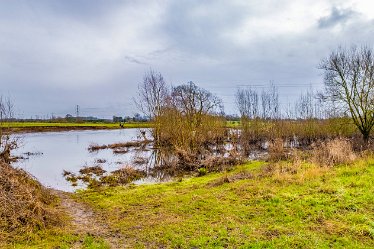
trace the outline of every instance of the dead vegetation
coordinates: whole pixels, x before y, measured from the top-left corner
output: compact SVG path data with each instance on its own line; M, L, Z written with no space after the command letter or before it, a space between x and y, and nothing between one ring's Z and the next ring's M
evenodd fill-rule
M16 169L4 162L0 162L0 231L0 241L10 239L15 236L23 236L43 229L61 224L61 216L57 210L56 212L56 206L58 203L58 198L51 194L49 190L44 187L26 172L20 169Z
M128 149L128 148L135 147L143 147L143 148L148 144L152 142L151 140L145 139L144 140L132 141L127 142L123 143L116 143L112 144L104 145L91 144L88 148L89 152L94 152L99 150L108 149L112 149L114 153L126 153Z
M367 151L363 152L360 157L352 148L352 142L346 139L337 138L329 141L324 141L314 144L310 150L303 150L297 149L285 150L280 141L274 143L275 149L268 149L274 153L274 156L269 155L268 162L263 165L259 171L253 171L243 170L233 174L225 173L223 176L208 184L208 187L213 187L232 182L245 179L249 179L271 177L278 181L289 181L301 183L306 179L309 179L320 175L329 170L329 168L344 165L352 164L358 159L364 157L372 157L372 151Z
M353 152L352 144L349 140L345 139L336 139L334 140L326 141L314 144L313 146L312 161L318 165L323 166L329 166L329 167L340 164L348 164L353 162L357 157L354 151Z
M314 167L318 167L322 168L327 167L333 167L339 165L347 165L353 163L358 158L357 154L352 147L352 142L347 139L337 138L332 140L322 141L313 144L310 150L293 149L289 151L280 149L283 148L278 144L276 151L275 156L269 155L269 163L264 166L260 176L282 175L286 174L290 175L298 173L302 169L304 164L311 165Z
M119 186L128 184L135 180L141 179L147 175L144 171L135 169L129 166L124 166L117 170L110 172L108 172L98 165L94 166L82 168L79 172L79 174L72 173L64 170L63 175L67 181L68 181L74 186L78 186L79 181L84 184L89 188L92 189L105 186Z
M272 161L278 161L286 159L287 155L286 156L284 142L282 139L278 138L269 143L268 154L269 152L269 160Z

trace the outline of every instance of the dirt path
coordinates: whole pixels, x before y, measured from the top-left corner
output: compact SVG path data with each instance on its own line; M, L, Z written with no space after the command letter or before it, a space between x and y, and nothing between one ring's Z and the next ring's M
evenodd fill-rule
M78 202L72 198L70 193L65 192L56 190L52 190L53 193L60 197L62 207L68 214L72 219L72 223L75 234L86 235L90 235L95 237L104 239L108 243L110 247L115 249L120 248L125 248L124 242L122 241L120 233L112 230L103 220L103 218L93 212L93 210L85 204ZM72 248L80 248L80 243Z

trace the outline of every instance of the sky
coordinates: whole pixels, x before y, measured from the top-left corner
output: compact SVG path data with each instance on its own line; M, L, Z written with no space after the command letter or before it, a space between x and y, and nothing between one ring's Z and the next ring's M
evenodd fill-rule
M80 106L80 115L109 118L114 115L123 116L138 112L133 100L137 93L137 86L142 80L144 73L150 70L161 72L168 84L175 86L191 81L221 97L225 105L226 113L236 113L235 102L235 93L238 87L251 87L259 90L266 89L270 82L279 87L281 105L293 102L302 91L322 89L323 83L323 72L317 68L323 58L340 46L365 45L372 46L374 39L374 1L354 0L339 1L317 0L225 0L160 0L156 1L86 0L0 0L0 95L10 97L14 104L17 117L35 117L64 116L69 113L74 115L76 105Z

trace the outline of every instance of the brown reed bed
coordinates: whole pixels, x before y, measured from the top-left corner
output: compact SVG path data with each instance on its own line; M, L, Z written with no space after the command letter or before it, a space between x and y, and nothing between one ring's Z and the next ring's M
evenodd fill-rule
M108 149L117 150L126 148L137 147L142 147L152 142L151 140L138 140L136 141L132 141L121 143L116 143L112 144L104 145L91 144L88 148L88 149L90 152L94 152L99 150Z
M18 236L27 236L27 234L31 235L36 232L47 228L57 226L62 224L62 216L56 207L59 203L58 198L51 193L50 190L41 185L41 184L26 172L20 169L14 168L8 164L0 161L0 237L0 243Z

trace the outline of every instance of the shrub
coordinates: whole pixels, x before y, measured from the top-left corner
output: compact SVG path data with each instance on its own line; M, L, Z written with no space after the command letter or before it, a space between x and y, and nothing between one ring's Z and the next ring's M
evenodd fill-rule
M205 168L199 168L198 171L198 176L203 176L207 174L207 169Z

